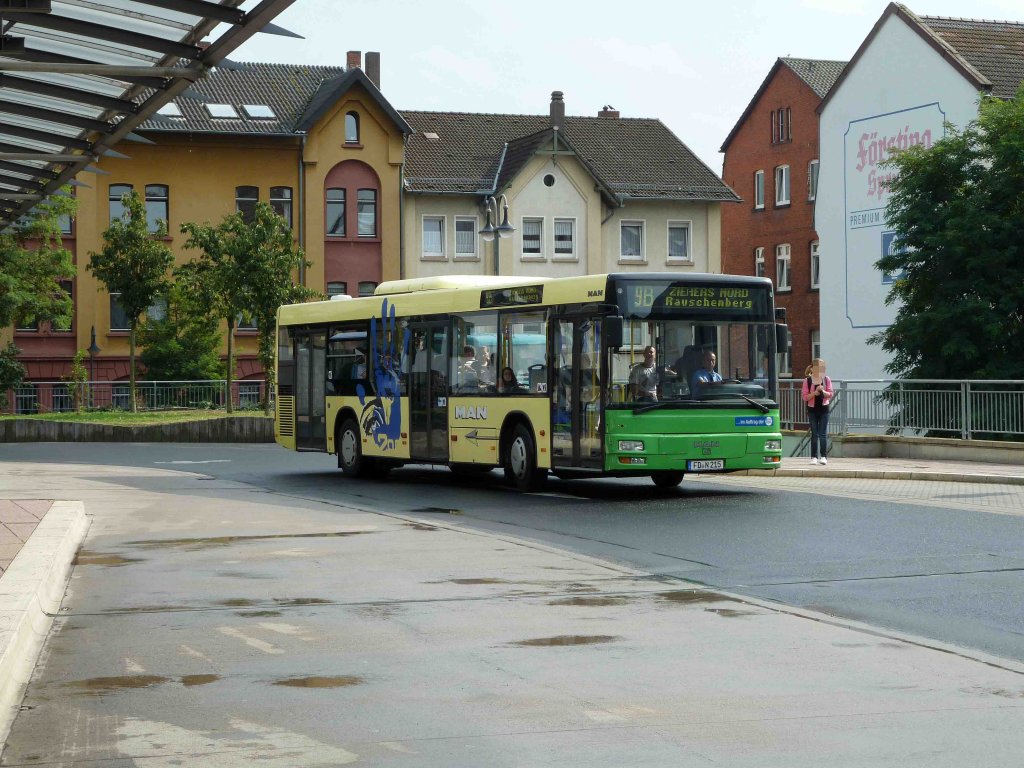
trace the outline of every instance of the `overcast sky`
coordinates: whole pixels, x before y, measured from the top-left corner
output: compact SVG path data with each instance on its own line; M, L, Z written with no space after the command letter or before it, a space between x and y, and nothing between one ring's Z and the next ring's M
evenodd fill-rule
M659 118L716 173L722 172L720 146L778 56L849 60L888 4L885 0L716 0L696 3L682 0L517 0L508 3L451 0L297 0L276 22L306 38L302 40L259 34L230 56L233 60L344 66L346 50L380 51L382 92L396 109L537 114L546 114L552 90L564 91L567 115L595 115L607 103L620 111L623 117ZM921 0L906 4L915 14L1024 21L1023 0Z

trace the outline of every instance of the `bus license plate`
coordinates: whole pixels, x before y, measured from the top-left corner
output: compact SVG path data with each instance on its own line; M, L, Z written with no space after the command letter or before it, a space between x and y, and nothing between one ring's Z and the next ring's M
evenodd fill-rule
M692 460L687 462L687 469L691 471L724 470L724 460Z

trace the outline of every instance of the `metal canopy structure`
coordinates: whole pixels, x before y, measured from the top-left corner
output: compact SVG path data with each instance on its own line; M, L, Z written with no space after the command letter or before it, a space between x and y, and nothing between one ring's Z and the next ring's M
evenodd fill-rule
M70 183L83 171L103 173L92 165L101 157L126 157L112 148L122 141L148 142L131 131L139 124L154 117L157 110L183 93L212 66L229 64L225 58L257 32L299 37L270 22L296 0L261 0L251 4L241 0L0 0L0 230L4 229L44 198ZM204 41L219 24L229 25L210 43Z

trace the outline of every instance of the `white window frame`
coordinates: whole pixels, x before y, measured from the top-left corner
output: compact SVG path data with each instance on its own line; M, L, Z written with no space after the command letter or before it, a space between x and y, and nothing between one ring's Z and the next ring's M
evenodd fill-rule
M821 358L821 349L820 330L812 330L811 335L811 360Z
M818 289L820 281L820 241L816 240L810 243L810 257L811 289Z
M557 261L574 262L578 261L578 249L577 244L578 234L577 217L557 217L553 219L552 234L552 260ZM570 253L559 253L557 250L557 242L555 239L556 228L559 222L566 222L570 223L572 230L572 249Z
M693 250L693 228L692 221L688 220L668 220L666 227L666 264L691 265L694 263ZM682 228L687 230L686 243L686 254L684 257L672 256L669 251L671 242L670 231L674 228Z
M754 249L754 276L760 277L764 277L766 273L766 269L764 251L765 251L764 247L758 247Z
M791 269L792 264L791 259L791 248L790 244L780 244L776 246L776 292L788 292L792 290Z
M808 165L808 201L815 201L820 168L819 159L812 159Z
M623 220L619 222L620 234L619 263L638 264L646 263L646 246L647 242L646 233L646 220ZM640 230L640 254L637 256L623 254L623 241L622 234L625 227L639 226Z
M520 249L520 256L522 261L542 261L546 260L546 249L544 217L532 216L523 216L520 221L521 226ZM539 240L539 253L527 253L525 249L526 222L538 222L540 227Z
M763 210L765 207L765 171L759 168L754 175L754 204L755 210Z
M423 215L421 219L421 260L426 261L447 261L446 248L446 217L443 215ZM425 229L428 222L436 223L440 222L440 252L428 252L426 248L425 237L426 231Z
M463 215L458 215L453 218L455 222L453 231L454 237L453 254L454 260L461 261L479 261L480 257L479 252L479 219L477 216ZM460 253L458 250L458 226L460 222L471 222L473 238L473 249L472 253Z
M780 165L775 168L775 203L776 207L787 205L791 204L791 178L789 165ZM782 181L780 184L780 177Z

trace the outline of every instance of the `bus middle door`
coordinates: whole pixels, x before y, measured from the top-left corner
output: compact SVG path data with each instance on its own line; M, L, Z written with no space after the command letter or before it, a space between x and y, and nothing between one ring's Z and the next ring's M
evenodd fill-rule
M437 461L448 461L448 372L449 350L448 334L449 324L447 320L426 322L410 322L411 340L409 358L410 450L410 457L414 460Z

